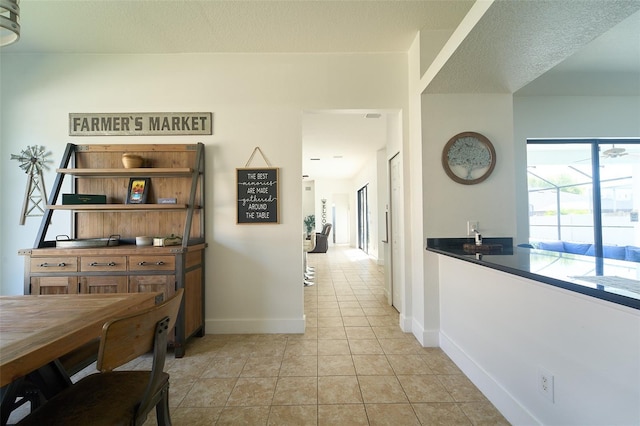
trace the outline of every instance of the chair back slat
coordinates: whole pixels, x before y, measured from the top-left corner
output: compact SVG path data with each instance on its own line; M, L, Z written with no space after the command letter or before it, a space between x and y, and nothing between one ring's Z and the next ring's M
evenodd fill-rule
M177 315L181 305L183 289L179 289L173 297L159 305L107 322L103 328L100 348L97 363L97 369L103 372L110 371L142 355L152 351L154 347L156 324L165 317L169 317L169 331L174 327Z

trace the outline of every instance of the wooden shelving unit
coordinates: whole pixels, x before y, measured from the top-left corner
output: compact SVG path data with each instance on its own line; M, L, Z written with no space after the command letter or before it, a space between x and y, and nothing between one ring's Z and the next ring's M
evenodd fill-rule
M183 305L176 323L175 337L173 341L176 356L183 357L185 340L194 335L204 336L204 252L206 247L204 221L204 144L86 145L68 144L60 164L46 210L33 248L19 251L25 258L25 294L140 292L150 291L163 293L164 297L169 297L179 288L185 288ZM114 246L79 248L56 248L56 240L47 235L54 213L60 211L71 215L69 237L80 242L95 239L104 239L114 235L120 235L119 245ZM74 194L98 194L107 196L107 204L64 205L60 201L62 189L69 181ZM135 177L150 178L146 204L126 204L129 180ZM182 245L161 247L135 246L135 236L167 237L172 235L182 236ZM136 153L145 159L145 167L125 169L121 160L123 153ZM176 204L158 204L159 198L176 198Z
M108 212L123 211L130 211L177 210L186 210L190 207L186 204L146 204L142 205L112 204L88 204L84 205L47 205L47 208L54 210L90 211L104 211ZM194 206L194 208L199 209L199 206Z
M195 170L189 168L134 168L124 169L120 168L98 169L86 169L64 168L60 168L55 171L61 174L67 174L77 176L102 177L109 178L116 176L129 176L133 177L138 176L170 176L174 177L181 176L191 176Z

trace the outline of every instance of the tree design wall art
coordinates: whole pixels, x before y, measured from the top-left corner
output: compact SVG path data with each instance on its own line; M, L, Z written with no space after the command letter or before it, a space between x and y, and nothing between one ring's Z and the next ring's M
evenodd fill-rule
M494 147L488 139L479 133L471 132L463 132L452 137L445 146L442 155L442 162L444 170L451 179L459 183L468 185L480 183L486 179L494 169L495 165L496 156Z

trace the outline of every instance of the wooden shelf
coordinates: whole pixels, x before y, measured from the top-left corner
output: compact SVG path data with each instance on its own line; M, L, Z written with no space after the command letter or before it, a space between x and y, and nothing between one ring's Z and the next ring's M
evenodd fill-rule
M34 248L20 251L25 257L24 294L48 294L161 292L166 299L180 289L184 289L183 307L178 314L173 342L175 358L181 358L185 352L185 342L190 336L204 336L204 299L205 287L204 264L205 237L204 144L147 144L125 145L99 144L79 145L68 143L52 187L50 203L45 209ZM76 241L120 235L119 246L58 248L57 241L46 238L54 215L70 216L69 238ZM150 179L147 197L148 203L126 204L129 179ZM71 194L102 194L111 204L63 204L62 200L69 185ZM181 236L182 244L162 247L135 245L136 236L165 236L169 235ZM142 156L147 167L125 168L121 165L123 153L132 153ZM179 200L176 204L157 203L163 198Z
M81 204L77 205L73 204L74 205L48 205L47 208L54 210L90 211L151 211L156 210L160 211L175 210L186 210L189 206L186 204ZM199 209L199 206L194 206L194 209Z
M187 177L193 174L193 168L131 168L127 169L123 168L107 168L103 169L87 168L80 169L78 168L63 168L61 169L55 169L57 173L79 176L94 177L100 177L111 178L115 176L127 177L142 176L147 176L151 177L156 176L165 176L176 177L183 176Z

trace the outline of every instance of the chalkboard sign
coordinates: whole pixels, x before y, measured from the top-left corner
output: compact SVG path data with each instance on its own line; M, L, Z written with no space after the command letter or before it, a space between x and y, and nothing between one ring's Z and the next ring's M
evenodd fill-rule
M271 223L279 223L279 216L278 211L279 203L278 168L237 168L237 224L244 224Z

